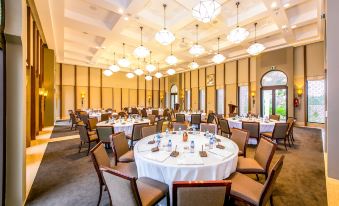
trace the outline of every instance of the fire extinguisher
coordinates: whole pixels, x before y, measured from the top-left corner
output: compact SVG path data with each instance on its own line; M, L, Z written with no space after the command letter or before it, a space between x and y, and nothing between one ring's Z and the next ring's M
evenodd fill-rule
M294 107L298 107L299 105L299 99L298 98L294 98Z

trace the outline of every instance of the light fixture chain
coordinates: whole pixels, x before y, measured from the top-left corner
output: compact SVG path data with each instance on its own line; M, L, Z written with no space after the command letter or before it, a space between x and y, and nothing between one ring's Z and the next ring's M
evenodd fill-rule
M140 27L141 33L141 46L143 46L143 43L142 45L143 41L142 36L143 27L142 26Z
M237 3L236 1L237 11L237 28L239 25L239 20L238 9L240 4L239 0Z
M163 3L164 11L164 29L166 29L166 6L168 5L164 4Z

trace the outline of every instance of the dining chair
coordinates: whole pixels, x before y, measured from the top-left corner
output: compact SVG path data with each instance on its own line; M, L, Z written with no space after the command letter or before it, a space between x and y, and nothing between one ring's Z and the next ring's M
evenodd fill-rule
M222 137L224 133L225 134L226 134L228 138L232 135L232 131L229 126L228 120L224 119L220 119L219 121L221 133L220 133Z
M141 177L137 179L135 177L131 177L119 171L105 167L100 168L107 189L109 194L110 202L111 205L126 206L136 205L137 206L150 206L155 205L161 201L165 196L167 200L167 205L170 205L169 198L169 190L168 185L159 181L146 177Z
M168 117L169 109L165 108L167 109L164 109L163 114L163 118L167 118Z
M242 129L249 131L249 138L255 138L257 140L257 144L258 144L260 137L260 123L258 122L252 122L246 121L242 121Z
M117 164L117 162L112 163L106 151L102 142L99 142L96 146L91 149L91 155L90 155L99 180L99 197L97 205L100 205L100 203L102 195L102 190L105 185L104 182L103 177L100 170L100 167L104 167L113 168L131 176L136 177L137 177L137 170L136 165L133 161L133 163L121 163Z
M71 129L72 131L74 127L75 131L77 128L77 124L82 120L77 119L74 113L70 113L71 125Z
M185 114L176 114L175 120L176 119L175 121L178 122L185 122Z
M278 143L279 140L284 140L285 151L286 150L287 152L286 140L287 142L288 136L288 130L289 124L287 123L275 123L274 129L273 132L269 132L261 133L261 137L265 137L276 141Z
M159 115L159 110L155 110L153 109L151 114L156 116L157 118Z
M173 122L172 126L173 124L173 131L179 131L179 127L181 130L187 130L188 127L186 123L180 122Z
M139 114L138 109L134 107L132 107L131 110L131 114Z
M216 124L202 123L200 125L200 131L203 132L209 131L208 132L213 134L217 134L218 129Z
M144 107L141 111L141 116L143 117L147 117L147 112L145 108Z
M212 180L208 181L173 181L173 206L207 206L205 205L214 206L221 206L228 205L230 193L232 182L228 180Z
M105 111L109 113L110 111L112 114L113 110L112 108L107 108Z
M157 133L161 133L162 131L164 120L165 119L161 119L157 121L156 124L156 131Z
M150 125L147 123L139 123L137 124L133 124L133 127L131 136L127 135L126 134L126 138L130 140L131 142L130 148L131 146L132 150L134 146L134 142L140 140L142 137L141 131L143 127L148 126Z
M275 183L278 177L283 165L284 155L282 155L270 171L267 179L264 184L256 181L246 175L236 172L231 175L227 180L232 180L232 185L230 193L231 195L231 201L234 200L238 201L254 206L265 206L269 201L271 206L273 206L273 200L272 191L273 193Z
M99 141L98 136L95 134L89 134L85 124L81 123L79 123L77 127L78 127L80 137L79 154L81 150L83 144L88 144L88 149L87 154L88 156L90 149L92 141L98 143Z
M102 113L101 116L101 120L99 121L105 121L109 120L109 113Z
M254 155L254 158L239 157L236 171L245 174L256 174L257 178L258 179L259 179L258 174L264 174L266 179L267 178L270 165L273 157L276 150L276 144L272 141L266 138L262 137L260 140Z
M288 117L287 121L286 121L289 125L288 134L288 138L289 142L291 142L293 146L294 141L293 130L295 125L296 119L293 117Z
M119 117L124 118L128 115L127 114L125 111L120 111L118 114Z
M120 133L113 134L110 136L112 141L112 147L114 152L116 163L121 162L134 162L134 151L129 149L128 142L126 138L126 136L124 132L118 132Z
M89 131L93 131L92 132L96 130L96 124L98 123L98 119L96 118L89 118L88 121L88 127Z
M86 126L88 123L89 116L88 113L84 112L80 112L79 117L79 118Z
M272 120L280 121L280 115L269 115L269 119Z
M111 139L110 137L113 133L114 135L114 127L112 126L100 126L96 128L96 132L98 137L100 141L104 143L106 146L110 144L111 143Z
M191 114L191 121L190 123L193 127L193 125L197 126L198 129L200 129L201 119L201 114Z
M157 126L155 125L152 125L150 126L141 127L143 128L141 130L142 138L144 138L148 136L153 135L157 133Z
M148 119L150 120L150 124L153 125L155 124L156 119L156 115L155 115L151 114L153 115L148 115Z
M208 114L207 121L203 123L213 123L213 122L215 119L215 113L211 112Z
M238 156L241 156L246 157L246 149L249 136L249 132L245 130L239 129L233 129L232 135L231 135L230 139L236 143L239 149Z

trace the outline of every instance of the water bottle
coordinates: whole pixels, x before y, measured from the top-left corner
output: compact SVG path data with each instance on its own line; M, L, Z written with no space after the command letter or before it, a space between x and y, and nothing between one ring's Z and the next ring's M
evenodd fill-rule
M181 135L181 127L179 127L179 135Z
M207 139L210 135L209 134L209 131L207 129L205 132Z
M166 137L170 136L169 135L169 130L170 129L166 128Z
M213 149L213 147L214 141L212 137L209 139L209 149Z
M156 141L159 146L161 140L159 132L156 136Z
M190 153L194 153L194 151L195 145L193 139L191 142L190 149Z
M170 138L168 141L167 149L169 153L170 152L172 151L172 142Z

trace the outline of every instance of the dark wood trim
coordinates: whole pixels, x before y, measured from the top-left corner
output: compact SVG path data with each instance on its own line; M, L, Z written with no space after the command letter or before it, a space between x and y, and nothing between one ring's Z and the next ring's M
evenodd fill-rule
M36 64L35 59L36 46L35 48L36 40L36 31L35 33L36 27L35 22L33 22L33 31L32 29L33 37L33 46L32 44L33 52L33 61L31 65L30 64L31 73L30 71L31 87L31 93L30 97L31 101L31 115L30 120L31 118L30 130L31 136L31 140L35 140L36 134L35 129L36 131L36 97L35 92L36 88L35 79L35 68ZM60 111L62 111L61 109Z
M240 61L236 60L236 101L235 105L238 106L237 110L238 116L239 114L239 92L238 77L238 72L239 62Z
M89 109L91 105L90 104L90 98L91 100L90 95L91 97L90 92L90 67L88 67L88 109Z
M60 66L60 70L59 74L60 74L59 78L60 86L60 119L62 119L62 108L63 110L62 105L62 70L63 66L61 62L59 65Z
M139 76L137 76L137 107L139 107Z
M308 120L308 106L307 108L308 103L307 100L308 102L307 94L308 96L307 85L307 66L308 68L307 61L307 45L304 45L303 49L304 51L304 59L303 57L304 65L304 80L303 78L304 84L304 124L306 127ZM287 112L288 114L288 111ZM288 118L288 115L287 116Z
M207 68L204 68L204 73L205 79L204 83L205 87L205 112L207 115L208 110L207 112L207 101L208 95L207 88L206 79L207 71L206 73Z
M183 95L181 95L183 98L184 105L183 106L184 110L188 109L186 107L186 96L185 92L187 91L185 91L186 87L185 89L186 84L185 86L186 81L185 83L186 79L186 72L184 72L183 74L182 72L183 79L182 77L183 81Z
M224 63L224 72L223 79L224 93L224 112L223 116L225 117L227 115L226 111L227 107L226 104L227 106L226 99L226 77L225 79L226 73L226 63Z
M102 110L103 106L102 102L104 101L102 101L103 97L102 82L103 76L103 72L100 71L100 107Z
M112 89L112 108L113 112L115 110L114 107L115 109L114 104L114 88L110 88Z
M147 84L145 83L147 83L145 78L144 77L145 86L144 90L145 88L145 97L144 100L145 98L145 103L144 107L147 108Z
M41 87L44 87L44 75L45 71L44 66L44 49L45 45L43 43L42 39L40 38L39 37L40 41L40 69L39 82ZM40 118L39 126L39 130L42 131L42 129L44 126L44 116L45 98L47 97L41 97L41 104L39 108L40 112L39 111L40 115L39 120Z
M198 81L198 111L200 111L201 104L200 103L200 98L201 100L200 93L200 69L198 69L198 79L197 77Z
M154 81L152 77L151 83L152 81L151 87L151 92L152 96L151 107L154 108L154 84L153 80Z
M75 84L74 89L74 112L77 108L77 65L74 65L74 86Z
M282 85L278 86L271 86L261 87L260 90L260 102L261 100L260 109L260 113L262 117L263 115L263 91L266 90L272 90L272 114L275 115L275 94L274 94L276 89L286 89L286 117L288 117L288 106L289 108L288 101L288 86L286 85Z
M161 102L161 97L160 99L161 93L161 85L160 87L161 83L160 78L158 80L158 90L159 88L158 92L159 90L158 95L158 108L161 108L162 107Z
M216 80L216 64L214 67L214 84L215 96L215 100L214 105L215 109L214 113L217 114L218 114L217 111L217 95Z
M123 109L123 107L122 102L123 104L122 97L123 92L121 87L120 90L121 93L120 94L120 98L121 104L120 102L121 106L121 112Z
M250 74L251 70L250 70L251 68L250 63L251 65L251 60L249 56L248 59L248 112L251 113L252 113L251 108L251 104L252 106L251 101L252 103L251 98L251 76Z
M192 87L192 72L190 69L189 73L190 73L189 79L190 77L190 110L192 110L193 112L192 107L192 90L193 92Z

